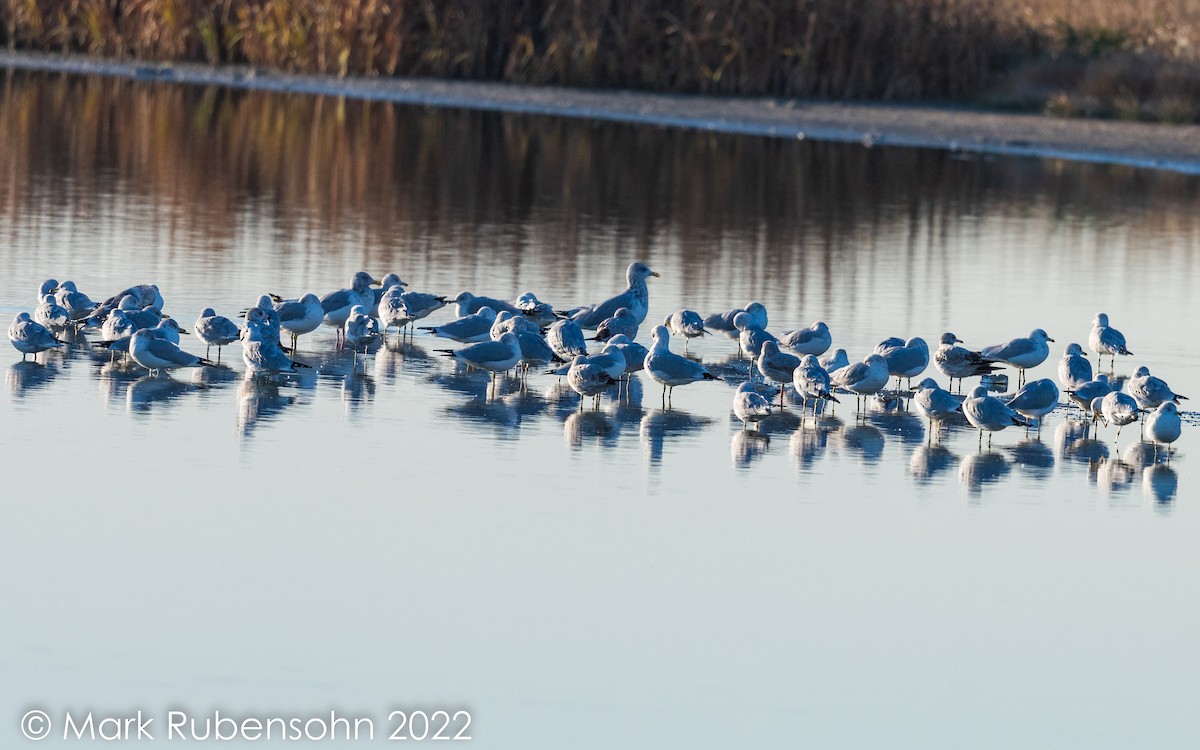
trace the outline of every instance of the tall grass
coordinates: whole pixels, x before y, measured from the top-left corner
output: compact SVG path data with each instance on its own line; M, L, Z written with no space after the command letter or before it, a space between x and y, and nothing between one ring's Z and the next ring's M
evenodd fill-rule
M1200 99L1200 0L615 0L0 0L0 42L10 47L155 60L245 64L308 73L462 78L545 84L745 95L900 100L964 100L1075 113L1158 119L1193 119L1189 104Z

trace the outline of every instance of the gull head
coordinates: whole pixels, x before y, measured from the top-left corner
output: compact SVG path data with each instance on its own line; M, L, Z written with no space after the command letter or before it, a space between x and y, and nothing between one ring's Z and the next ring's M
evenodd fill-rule
M1178 414L1178 407L1173 401L1166 401L1159 405L1156 410L1159 413L1165 413Z
M210 307L205 307L202 311L200 315L201 318L214 317L216 314L214 309Z
M982 386L977 386L972 389L969 395L970 398L984 398L988 395L986 387Z
M495 323L497 316L497 314L491 307L485 306L479 309L476 314Z
M935 389L939 387L935 380L930 377L926 377L916 385L916 390Z
M1047 333L1041 328L1032 330L1030 338L1036 341L1052 342L1055 340L1049 337Z
M388 273L380 283L381 287L386 290L394 286L404 287L408 285L395 273Z
M1106 313L1101 312L1096 314L1093 323L1095 327L1106 327L1109 325L1109 321L1108 317Z
M360 292L365 290L372 285L378 285L382 283L375 279L368 273L361 271L355 274L352 284L353 289Z
M928 346L924 339L920 337L913 337L908 340L905 345L908 348L918 348L927 352L928 350Z
M627 270L627 279L631 284L638 281L642 281L652 276L657 278L662 275L654 271L645 263L641 262L635 262L630 265Z
M136 311L140 309L138 302L132 295L125 295L120 301L119 308L127 312Z
M467 304L476 296L467 291L462 291L454 297L448 300L448 303L453 304Z
M32 318L28 312L22 312L17 315L14 322L31 322Z
M651 337L656 344L666 345L666 343L669 339L669 330L664 326L655 326L652 332Z
M59 283L53 279L47 279L40 285L38 294L39 298L43 295L48 294L52 294L59 289Z
M813 330L823 334L829 331L827 324L823 321L816 321L811 327Z
M760 356L771 357L780 353L780 350L776 342L768 340L763 343L760 349Z
M754 322L753 317L747 312L743 311L734 316L734 325L740 332L751 328Z
M946 345L951 345L963 342L956 335L950 332L945 332L940 339L941 344Z
M320 298L316 295L312 293L308 293L303 296L299 301L307 305L320 304Z
M1143 366L1139 366L1135 371L1133 377L1145 377L1150 375L1149 367Z
M1070 343L1064 352L1065 356L1080 355L1087 356L1080 345L1076 343Z

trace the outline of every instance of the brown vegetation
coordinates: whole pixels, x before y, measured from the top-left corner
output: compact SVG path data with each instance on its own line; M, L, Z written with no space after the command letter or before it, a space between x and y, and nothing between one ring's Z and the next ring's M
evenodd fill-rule
M951 100L1046 111L1066 116L1086 115L1188 122L1200 116L1200 0L998 0L497 0L485 3L455 0L0 0L0 42L10 47L144 59L225 62L315 73L424 76L680 92L918 101Z

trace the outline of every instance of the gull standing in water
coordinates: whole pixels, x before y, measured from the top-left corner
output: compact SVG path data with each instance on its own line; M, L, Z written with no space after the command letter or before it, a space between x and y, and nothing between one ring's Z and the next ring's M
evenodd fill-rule
M1097 378L1072 389L1067 389L1068 397L1086 413L1091 412L1091 405L1093 401L1106 395L1112 391L1113 387L1107 375L1101 373Z
M273 300L273 309L278 316L280 328L289 332L291 339L292 358L294 358L298 343L299 336L308 334L318 329L322 325L325 314L321 301L315 294L309 293L298 299L283 299Z
M1095 316L1089 338L1089 347L1098 354L1098 366L1102 365L1101 358L1105 355L1110 355L1112 359L1112 365L1115 370L1115 359L1117 355L1129 356L1133 353L1127 349L1125 336L1118 330L1109 326L1108 315L1102 312Z
M582 307L567 311L566 316L573 320L584 330L594 330L604 321L615 314L620 307L629 308L639 325L645 320L648 310L648 289L646 281L649 277L660 277L661 275L642 262L634 262L627 268L626 275L628 285L625 291L596 305Z
M889 342L882 343L876 348L876 352L882 356L887 364L889 374L897 379L897 390L899 390L901 378L907 379L911 387L911 379L921 374L928 366L930 359L930 354L928 346L923 338L915 337L895 345L884 346Z
M882 356L872 353L860 363L856 363L840 369L830 376L834 385L856 394L859 412L862 410L862 396L872 395L880 391L887 383L889 376L886 362Z
M99 305L91 300L87 295L79 291L73 281L64 281L59 287L55 294L58 304L67 309L71 316L72 320L82 320L92 313Z
M22 361L26 360L27 355L32 354L36 357L38 353L54 348L63 347L64 343L55 338L51 331L44 326L34 321L28 313L22 312L16 316L8 331L10 342L23 355Z
M704 380L719 380L700 364L670 351L669 346L669 330L664 326L658 326L653 329L652 337L653 343L644 362L644 370L653 380L663 385L663 400L665 406L669 406L674 387Z
M758 326L757 320L748 313L744 312L736 314L734 323L740 333L739 338L740 348L751 360L751 373L753 374L755 360L759 357L764 342L769 341L778 343L777 339L763 328Z
M220 363L222 348L238 340L241 333L239 327L229 319L218 315L212 307L204 309L194 324L193 328L199 340L206 344L206 359L209 355L211 347L215 345L218 349L218 361Z
M1137 421L1140 412L1136 401L1129 395L1119 391L1114 391L1104 396L1100 404L1100 411L1106 425L1117 425L1117 438L1119 438L1120 431L1124 426Z
M551 325L547 332L546 338L547 342L558 357L565 361L572 361L575 356L587 356L586 342L583 332L579 325L572 320L565 319L558 321Z
M1024 418L1013 409L998 399L989 395L985 386L976 386L962 402L962 410L969 423L979 430L979 441L982 446L982 437L985 430L989 433L988 445L991 446L993 432L1015 425L1019 426L1027 424Z
M1049 355L1049 347L1047 342L1054 342L1044 330L1039 328L1032 331L1028 337L1021 337L1015 338L1006 343L983 348L980 354L989 359L1004 362L1019 369L1019 385L1024 383L1026 369L1035 367L1043 363Z
M1146 422L1146 428L1155 444L1156 452L1159 444L1166 445L1168 453L1168 461L1170 456L1170 444L1176 441L1181 436L1181 421L1176 404L1170 401L1165 401L1158 406L1156 410L1149 415Z
M277 337L270 328L266 315L262 310L256 307L249 310L246 316L246 324L241 337L243 349L243 360L250 375L266 372L289 372L309 366L294 362L281 347Z
M588 358L583 356L576 356L569 366L566 375L568 386L581 396L579 409L583 411L584 399L590 395L594 400L594 406L598 406L600 394L610 386L617 382L605 369L595 364L588 362Z
M928 419L930 423L929 433L931 437L936 433L939 441L944 420L962 411L962 400L949 392L940 388L934 379L927 377L918 384L912 400L913 405L917 412Z
M1036 419L1039 435L1042 424L1043 417L1052 412L1058 406L1060 393L1058 387L1052 380L1047 378L1028 382L1011 398L1007 402L1008 406L1028 419Z
M962 391L962 378L988 374L999 368L994 361L980 353L955 345L964 342L952 333L946 332L940 339L940 345L934 356L935 367L950 379L951 389L955 378L959 379L959 390Z
M181 350L179 346L164 338L155 331L142 329L132 335L129 345L129 354L135 363L155 374L162 370L189 367L195 367L212 364L207 360Z
M449 339L463 343L485 343L490 341L490 333L497 316L495 311L489 307L483 307L476 313L462 317L440 326L425 326L418 329L429 331L435 336Z
M684 337L684 351L687 351L689 341L693 338L699 337L707 334L703 320L695 311L684 309L671 314L665 319L664 323L672 335Z
M368 309L361 305L355 305L345 324L344 337L345 345L349 346L353 353L353 360L352 371L357 372L358 353L364 353L364 370L365 368L365 355L372 344L381 337L378 327L378 322L370 316Z
M827 324L822 321L818 321L808 328L785 331L779 339L781 346L801 355L811 354L818 356L823 355L830 347L832 343L832 338Z
M839 348L831 356L822 356L818 357L818 361L821 367L825 369L831 376L835 371L850 365L847 353L845 349Z
M444 296L412 291L404 291L402 287L394 286L385 291L380 303L380 319L382 331L385 335L390 327L396 326L401 329L401 335L413 323L424 318L445 306L448 301Z
M768 340L762 343L757 363L760 372L764 378L779 384L780 408L784 408L784 397L787 384L792 382L794 372L800 365L800 359L793 355L782 352L775 341Z
M511 332L505 332L497 341L488 340L473 344L458 350L434 350L439 354L456 360L470 367L489 371L491 375L491 382L494 389L497 373L513 369L520 361L522 354L518 338Z
M525 292L516 299L515 305L525 317L533 322L540 328L548 327L558 319L554 312L553 307L548 303L540 301L533 292Z
M72 320L69 311L58 304L54 295L47 293L41 299L33 314L33 319L37 322L53 332L61 332L71 325Z
M632 339L636 337L640 323L629 308L621 307L611 317L601 322L596 329L596 334L592 340L599 341L605 341L615 335L626 335Z
M1079 344L1071 343L1067 347L1059 364L1058 372L1060 381L1065 389L1074 389L1093 379L1093 371L1091 363L1086 359L1087 355Z
M1139 408L1145 410L1154 409L1165 402L1172 402L1177 404L1180 399L1187 400L1187 397L1174 393L1165 381L1157 377L1151 375L1147 367L1142 366L1137 369L1134 374L1126 383L1126 390L1135 400Z
M820 364L816 356L809 354L801 358L799 366L793 371L793 384L798 396L802 399L802 410L807 407L809 400L814 401L814 418L816 415L816 402L822 399L839 403L838 399L832 395L832 383L831 376Z
M368 314L373 318L379 319L379 304L385 292L394 287L398 287L402 290L409 285L394 273L388 273L383 278L378 288L373 289L374 305L368 310Z
M605 349L611 347L621 351L626 360L625 374L627 375L643 369L645 359L649 352L647 348L623 335L618 335L608 340Z
M330 293L321 298L324 324L335 328L338 349L344 345L344 326L354 306L360 305L368 309L374 306L375 300L372 287L381 283L365 272L359 271L353 278L351 287Z
M743 429L747 429L751 422L757 424L771 415L771 405L768 400L756 391L753 384L748 381L742 383L735 392L733 400L733 411L735 415L743 424Z

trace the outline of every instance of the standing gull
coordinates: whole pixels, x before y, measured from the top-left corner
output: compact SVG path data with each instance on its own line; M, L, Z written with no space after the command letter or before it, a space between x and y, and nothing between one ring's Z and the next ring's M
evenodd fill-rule
M923 338L915 337L908 340L886 346L882 344L876 349L876 353L880 354L887 364L889 375L897 378L897 389L899 389L901 378L908 380L911 386L911 379L921 374L928 366L930 359L930 354L928 346Z
M985 387L977 385L963 401L962 410L969 423L979 430L979 441L981 445L984 431L989 433L988 445L991 446L993 432L1015 425L1020 426L1026 424L1024 418L1013 409L998 399L989 395Z
M763 342L757 362L758 368L764 378L779 384L779 405L783 409L786 384L793 382L793 374L800 364L800 359L793 355L780 351L778 344L774 341L767 341Z
M684 338L684 351L687 351L689 341L693 338L699 337L707 334L704 323L699 314L691 310L683 309L671 314L665 319L664 323L672 335L677 335Z
M1126 390L1135 400L1139 408L1145 410L1154 409L1165 402L1172 402L1177 404L1180 399L1187 400L1187 397L1174 393L1165 381L1157 377L1151 375L1147 367L1142 366L1137 369L1134 375L1126 382Z
M1176 404L1169 401L1160 404L1155 411L1150 414L1146 422L1146 428L1155 444L1156 451L1160 443L1167 446L1168 458L1170 454L1170 444L1177 440L1181 434L1181 421Z
M739 338L740 348L751 360L751 371L753 372L754 361L759 357L763 344L767 341L777 342L777 338L758 325L757 320L747 312L737 313L734 322L740 333Z
M632 339L636 338L640 323L629 308L622 307L616 310L613 316L601 322L596 329L596 334L592 340L599 341L605 341L615 335L626 335Z
M1044 362L1049 354L1049 347L1047 342L1054 342L1044 330L1039 328L1032 331L1028 337L1021 337L1015 338L1004 344L1000 344L983 348L980 353L985 357L997 361L1001 361L1019 369L1019 385L1024 383L1026 370L1037 366Z
M456 360L473 368L488 370L491 374L491 382L494 387L497 373L513 369L521 359L521 350L516 335L511 332L506 332L496 341L488 340L473 344L458 350L434 350L439 354Z
M79 291L73 281L64 281L59 287L55 294L58 304L67 309L73 320L80 320L85 318L89 315L98 307L98 303L93 302L87 295Z
M614 315L619 308L624 307L631 311L639 324L645 321L648 310L648 289L646 281L649 277L660 277L661 275L642 262L636 262L629 265L626 272L627 286L625 291L598 304L574 309L567 312L567 316L573 320L584 330L594 330L608 318Z
M71 325L72 320L69 311L60 305L53 294L47 293L41 299L33 314L33 320L54 332L61 332Z
M665 326L658 326L653 329L652 337L653 343L644 362L644 370L654 380L663 385L663 402L669 406L674 387L704 380L718 380L700 364L670 351L669 344L670 333Z
M860 411L862 410L861 397L874 394L881 390L887 383L889 376L886 362L882 356L872 353L860 363L856 363L840 369L835 373L831 374L831 378L834 385L856 394Z
M779 339L781 346L802 355L810 354L818 356L823 355L830 347L832 343L832 337L827 324L822 321L818 321L808 328L785 331Z
M759 328L765 329L768 324L767 309L759 302L753 301L744 308L740 308L725 312L709 314L704 320L704 325L707 330L723 333L736 341L740 336L740 331L736 326L734 321L737 315L744 312L750 315L752 319Z
M928 419L930 423L930 436L936 433L939 441L944 420L962 411L962 400L949 392L940 388L934 379L926 378L918 384L912 400L913 405L917 412Z
M345 324L354 306L360 305L368 309L374 306L375 300L371 286L381 284L366 272L359 271L353 278L350 288L332 292L321 298L324 324L335 328L339 349L342 344Z
M314 293L309 293L298 299L284 299L274 300L272 307L278 317L280 327L290 333L292 355L294 358L299 336L308 334L316 330L322 325L325 314L321 300Z
M178 346L152 330L143 329L135 332L130 340L129 349L130 357L139 365L154 374L162 370L207 365L212 364L205 359L196 356L182 350Z
M208 357L212 346L218 346L218 362L220 361L221 353L223 347L238 340L240 336L240 331L237 325L227 318L216 314L215 310L210 307L204 309L196 321L193 327L199 340L206 344L206 358Z
M478 343L490 341L490 330L496 319L496 312L489 307L483 307L478 312L455 320L439 326L420 327L420 330L430 331L432 335L453 340L462 343Z
M1092 379L1093 371L1091 363L1086 359L1087 355L1079 344L1071 343L1067 347L1062 358L1059 363L1058 371L1059 379L1065 389L1075 389Z
M572 362L566 374L568 386L581 396L580 403L581 412L584 404L584 398L590 396L594 398L594 404L598 404L600 394L616 382L604 368L589 362L587 357L577 355Z
M767 399L756 391L753 384L748 381L742 383L735 392L733 400L733 411L735 415L743 424L743 429L747 429L750 422L757 424L771 415L771 406Z
M1067 389L1068 397L1086 413L1090 413L1092 404L1095 399L1104 397L1114 389L1107 375L1101 373L1097 378L1072 389Z
M8 331L10 342L23 355L22 361L26 360L27 355L32 354L36 356L39 353L50 349L65 346L46 327L34 321L28 313L22 312L16 316Z
M1136 401L1129 395L1119 391L1114 391L1104 396L1100 404L1100 412L1106 425L1117 425L1117 437L1118 439L1122 427L1137 421L1140 412Z
M1120 331L1109 326L1108 315L1102 312L1097 314L1093 321L1093 325L1089 337L1089 347L1098 354L1098 367L1101 363L1100 358L1104 355L1110 355L1112 359L1112 365L1115 370L1115 359L1117 355L1128 356L1133 354L1127 347L1125 337Z
M558 321L551 325L547 332L546 338L547 342L558 357L566 361L571 361L576 356L587 355L586 342L582 329L573 320L565 319Z
M955 345L963 342L955 334L948 332L942 335L940 345L934 356L935 367L950 379L951 389L955 378L959 379L959 389L961 392L963 378L985 375L999 368L994 361L980 353Z
M475 295L468 291L464 291L446 301L450 304L455 304L457 308L457 317L462 318L477 313L484 307L489 308L495 312L507 311L514 314L520 314L521 310L510 302L485 296Z
M797 394L802 399L802 409L806 407L811 399L814 403L814 416L816 413L816 402L823 399L837 403L838 399L832 395L832 383L831 376L821 365L815 355L808 354L801 358L799 366L793 371L793 384Z
M1028 419L1036 419L1038 423L1038 433L1040 433L1043 417L1052 412L1058 405L1060 392L1057 386L1052 380L1047 378L1028 382L1007 401L1007 405Z

